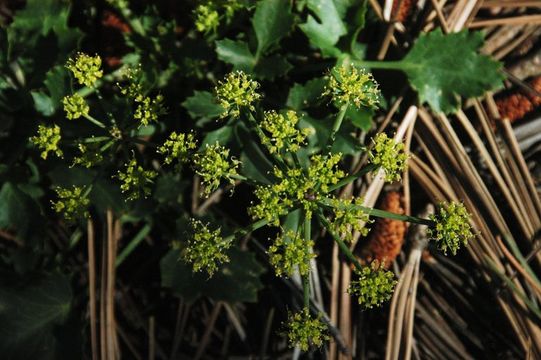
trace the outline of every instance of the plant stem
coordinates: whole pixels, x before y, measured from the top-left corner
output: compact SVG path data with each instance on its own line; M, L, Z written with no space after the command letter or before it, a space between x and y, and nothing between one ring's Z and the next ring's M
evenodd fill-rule
M347 205L343 205L348 209L359 209L366 213L370 216L372 216L397 220L404 221L421 225L434 226L435 224L432 220L420 218L417 217L399 214L394 213L378 209L367 207L360 205L351 204ZM326 198L319 201L320 204L327 207L333 207L331 199Z
M243 236L248 234L268 224L269 220L265 219L261 219L243 228L236 231L232 234L223 239L226 241L230 241L239 236Z
M249 112L247 117L248 121L253 129L257 134L261 141L263 140L265 136L262 131L260 127L258 125L256 120L251 112ZM267 151L276 164L281 168L279 169L285 170L288 168L287 167L283 160L279 158L276 154L273 154L268 151Z
M353 265L355 266L357 270L361 271L363 267L354 256L349 248L339 236L332 231L331 226L328 220L324 216L320 210L316 213L320 221L330 234L338 245L340 249Z
M352 61L356 66L368 68L379 69L383 69L402 70L406 67L405 63L401 61L378 61L356 60L352 60Z
M85 118L93 123L97 126L101 128L105 129L106 127L103 123L89 115L84 115Z
M377 165L371 164L365 167L356 173L348 176L339 181L338 183L329 187L329 192L337 189L363 176L368 173L377 169Z
M350 102L346 102L346 103L342 105L333 125L333 126L332 130L325 147L325 153L330 153L336 138L336 134L337 134L340 128L346 112L348 108Z
M260 185L260 183L252 179L251 179L239 174L228 174L228 175L230 178L245 182L253 186Z
M303 277L303 292L304 308L309 309L310 299L310 271ZM308 244L311 239L311 220L305 213L304 220L304 235L305 243ZM305 251L308 252L312 251L310 247L306 245Z

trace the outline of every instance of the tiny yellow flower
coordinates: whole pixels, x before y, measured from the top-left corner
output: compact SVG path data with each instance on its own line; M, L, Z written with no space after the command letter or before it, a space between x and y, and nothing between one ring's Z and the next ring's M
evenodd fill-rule
M302 351L307 351L311 346L320 347L324 341L329 339L329 337L326 333L327 327L319 318L312 317L308 308L304 308L302 311L292 314L290 313L288 317L287 328L288 332L287 333L289 346L294 347L298 346Z
M330 95L334 101L340 105L348 103L353 104L358 108L362 106L376 109L379 102L380 94L377 83L373 78L371 74L362 69L358 69L352 65L350 66L339 66L333 68L328 76L329 80L324 95Z
M287 230L280 233L268 250L270 262L274 267L277 276L292 276L295 270L298 269L300 275L303 276L308 275L310 268L310 260L316 256L311 250L314 244L313 240L306 241L300 234L291 230Z
M162 95L158 95L153 99L150 97L141 95L135 98L135 102L138 103L134 116L135 119L140 121L140 126L148 126L150 122L157 122L159 116L165 114L165 108L163 104L164 99Z
M216 143L212 145L207 144L203 152L197 153L194 158L195 172L201 177L201 181L204 187L203 194L207 196L218 188L222 179L224 179L233 185L235 181L234 176L238 175L237 169L241 161L229 157L230 150Z
M359 304L365 308L379 307L380 306L391 298L397 281L394 278L394 273L391 271L385 270L384 264L379 262L378 260L374 260L371 265L363 268L362 271L355 271L359 277L358 280L351 281L348 291L349 293L358 297Z
M82 53L78 53L75 59L69 59L66 66L72 73L79 83L88 87L94 87L95 83L99 79L103 76L103 72L100 68L102 63L100 56L90 56L86 54Z
M170 164L177 159L180 163L184 163L188 161L191 152L197 148L197 142L193 133L188 133L188 134L172 132L169 137L164 143L163 145L158 148L158 153L166 156L164 160L165 164Z
M135 200L142 196L146 198L151 192L150 184L152 184L154 179L158 175L156 171L150 170L144 170L142 166L138 165L136 159L132 158L125 166L125 172L119 171L117 177L122 181L121 188L122 192L128 192L128 196L127 200Z
M90 215L87 210L90 201L84 193L85 188L74 186L71 189L59 187L55 188L58 198L57 202L51 201L53 208L57 213L62 214L66 221L71 222L82 218L86 218Z
M67 96L63 98L64 111L66 112L66 116L69 120L81 118L79 117L83 116L88 116L89 111L89 107L83 97L78 94L75 94L71 96Z
M63 157L63 151L57 146L61 139L60 131L60 127L56 125L49 127L42 125L38 125L38 135L30 138L30 141L40 149L42 150L41 155L42 159L47 159L48 153L53 152L59 157Z
M447 254L448 249L454 256L462 245L466 246L474 236L470 222L471 216L466 209L464 204L455 202L447 203L443 202L439 204L436 214L430 215L430 219L435 222L435 226L428 229L428 235L436 241L438 248Z
M260 85L257 81L251 79L250 76L241 71L237 71L228 74L223 81L219 81L215 90L218 101L224 110L220 117L223 118L230 116L237 119L240 115L241 109L247 108L251 111L255 110L253 103L257 101L261 98L260 94L256 92Z
M269 111L265 112L263 120L260 125L264 135L261 140L263 145L267 147L270 153L278 153L284 150L290 152L297 152L305 142L309 130L307 129L300 130L296 128L299 119L295 111L290 110L285 113L285 115L279 114L274 111Z
M401 174L407 166L407 161L409 157L405 152L405 147L403 143L396 143L393 138L388 138L385 133L378 133L372 140L374 146L369 155L369 162L385 170L385 179L390 182L401 180Z

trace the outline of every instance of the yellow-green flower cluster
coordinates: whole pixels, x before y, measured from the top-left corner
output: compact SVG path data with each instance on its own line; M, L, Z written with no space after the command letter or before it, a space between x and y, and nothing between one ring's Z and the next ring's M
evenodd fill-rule
M359 208L351 207L352 202L352 198L346 199L333 198L331 204L332 205L333 217L332 221L330 222L332 231L346 241L352 241L354 231L358 231L364 238L370 230L365 226L370 222L369 215ZM363 205L363 198L357 197L353 203L356 205Z
M159 116L163 115L165 112L165 108L163 104L164 99L162 95L158 95L154 98L147 96L139 95L135 98L135 102L138 104L134 114L134 119L140 122L139 126L148 126L150 122L157 122Z
M236 118L240 116L240 112L242 108L247 108L251 111L255 110L253 103L260 99L261 95L256 91L260 86L258 82L250 78L250 76L241 71L228 73L223 81L219 81L218 85L215 89L217 99L219 103L224 110L220 117L223 118L230 116Z
M444 202L439 204L436 214L432 214L429 218L435 222L435 228L428 228L428 235L432 238L436 240L438 248L446 254L448 250L454 255L462 245L467 245L469 240L471 240L474 236L470 223L471 216L466 209L464 204L455 202L447 203Z
M237 169L240 163L240 161L229 157L230 150L216 143L212 145L207 144L203 152L195 154L194 161L196 173L201 177L201 181L204 186L203 194L207 196L218 188L222 179L227 180L230 184L234 184L234 176L238 175Z
M338 183L345 175L344 171L338 169L338 164L341 158L341 154L335 154L326 156L320 155L315 155L311 157L311 162L307 170L300 168L289 168L284 171L274 167L274 172L277 182L271 185L262 185L257 187L254 193L258 199L259 203L248 208L249 213L254 220L264 219L277 226L279 225L279 216L285 215L294 204L300 204L309 218L317 206L316 202L320 196L329 192L329 186Z
M176 160L180 163L184 163L189 160L189 156L192 151L196 149L197 145L195 137L193 133L188 133L188 134L172 132L169 137L164 143L163 145L159 147L157 151L161 154L165 156L164 162L167 164L171 164L172 162Z
M303 145L310 130L307 128L300 130L296 128L299 119L295 111L290 110L285 113L285 115L276 113L275 111L271 111L265 112L263 121L261 121L260 125L264 135L261 140L263 145L267 147L270 153L279 153L283 150L291 152L297 152L302 144Z
M135 99L143 95L142 74L141 66L140 64L134 67L130 67L126 68L123 72L123 76L128 82L128 86L121 85L117 83L117 85L120 89L121 94L129 98Z
M302 351L307 351L312 346L320 347L324 341L329 339L329 337L326 333L327 327L319 318L312 317L308 309L304 308L302 311L292 314L290 313L288 317L287 328L288 342L290 347L294 347L298 346Z
M129 192L127 200L136 200L142 195L146 198L151 192L150 184L152 184L154 179L158 174L152 170L144 170L142 166L138 165L136 159L133 158L126 164L124 172L118 171L117 177L122 181L121 188L122 192Z
M391 182L401 180L401 174L407 166L407 161L409 157L405 152L405 148L404 144L395 142L394 139L390 138L384 133L378 133L372 140L374 146L369 155L369 162L385 170L385 180Z
M75 59L69 59L66 66L73 74L79 83L88 87L93 87L98 79L100 79L103 75L103 71L99 68L101 68L102 60L98 55L94 56L90 56L86 54L82 53L78 53Z
M311 250L314 244L313 240L306 241L299 233L291 230L287 230L280 233L268 250L270 262L274 267L277 276L292 276L295 270L298 269L300 275L304 276L308 275L310 268L310 260L316 256Z
M86 218L90 215L87 210L89 204L89 200L84 192L85 188L74 186L71 189L59 187L55 188L58 199L57 201L51 201L55 212L63 215L64 219L69 222L72 222L82 218Z
M376 109L379 102L380 94L377 83L373 78L371 74L362 69L358 69L352 65L350 66L339 66L335 67L330 71L328 84L323 95L330 95L334 101L340 105L347 104L353 104L359 108L363 106Z
M198 220L192 220L191 224L192 228L192 236L188 238L188 243L182 254L183 259L192 265L194 272L205 270L210 278L217 271L220 264L229 262L229 258L226 252L231 247L232 241L224 239L220 234L222 230L219 228L213 231L209 229L207 225Z
M365 267L360 271L355 271L360 278L356 281L351 281L348 291L350 294L358 296L358 303L365 308L379 307L380 306L391 298L395 286L397 282L392 271L385 270L384 265L375 259L370 266Z
M71 96L67 96L63 98L64 111L66 112L66 116L69 120L81 118L79 117L83 116L88 116L89 111L89 107L83 97L78 94L75 94Z
M220 24L220 17L218 12L216 8L213 3L208 3L206 4L202 4L197 7L194 12L195 14L195 24L197 31L201 32L205 34L212 33L216 33L217 29Z
M80 155L74 158L72 166L80 165L86 168L90 168L102 162L103 160L103 156L100 149L100 144L96 142L92 143L87 143L89 144L79 143L78 148L80 152Z
M49 127L42 125L38 125L38 135L30 138L30 141L40 149L42 150L41 155L42 159L47 159L48 153L53 152L59 157L63 157L63 151L57 146L61 139L60 131L60 127L56 125Z

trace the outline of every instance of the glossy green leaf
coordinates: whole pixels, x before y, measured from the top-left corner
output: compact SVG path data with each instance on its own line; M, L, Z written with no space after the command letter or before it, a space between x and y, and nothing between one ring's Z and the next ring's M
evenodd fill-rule
M45 360L63 358L59 348L63 346L62 341L68 340L55 336L58 332L58 326L64 323L70 311L72 298L72 292L68 278L60 274L51 274L49 275L42 275L17 287L5 286L0 287L0 351L2 359L41 359Z
M303 85L301 84L296 84L290 89L287 100L286 105L291 108L295 110L299 110L307 108L317 103L321 98L326 82L325 78L317 78L310 80Z
M346 34L347 29L333 0L307 0L307 6L317 17L319 21L311 15L308 16L306 23L300 25L300 27L310 40L312 44L321 49L324 55L331 56L335 56L340 53L334 46L338 41L340 37Z
M216 118L223 112L223 108L216 102L215 97L211 92L205 91L195 91L193 96L186 99L182 104L183 106L193 118L206 118L211 119Z
M252 21L253 26L258 42L256 57L258 58L268 50L270 46L280 41L290 30L293 24L293 18L290 7L289 1L285 0L264 0L258 2Z
M486 91L495 89L502 86L503 76L501 72L502 63L478 52L483 42L483 33L466 31L444 35L439 29L426 34L422 34L406 57L401 62L401 67L407 74L411 84L417 91L421 102L426 102L437 112L451 113L457 110L460 104L459 96L468 98L483 95Z
M18 238L22 240L27 240L35 236L40 229L36 226L41 219L37 203L28 195L22 191L17 185L10 182L5 182L0 189L0 229L7 230L15 232Z
M236 41L229 39L224 39L222 40L216 41L216 51L219 59L232 65L234 70L241 70L250 73L256 64L256 59L248 47L247 43L243 41Z

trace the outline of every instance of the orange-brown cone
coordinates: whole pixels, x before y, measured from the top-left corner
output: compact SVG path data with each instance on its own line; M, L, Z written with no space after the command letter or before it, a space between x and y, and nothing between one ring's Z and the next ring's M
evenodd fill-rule
M400 253L404 241L405 235L407 229L406 224L402 221L383 218L378 218L375 223L371 231L371 235L368 244L361 250L361 258L363 262L367 264L374 260L385 261L385 267L389 268L393 262ZM404 210L402 206L401 195L398 191L391 191L386 193L380 207L383 210L399 214L403 214Z
M541 104L541 97L529 93L521 92L517 92L496 100L496 104L501 117L503 119L507 118L512 122L521 119ZM533 79L530 84L536 91L541 92L541 76Z

